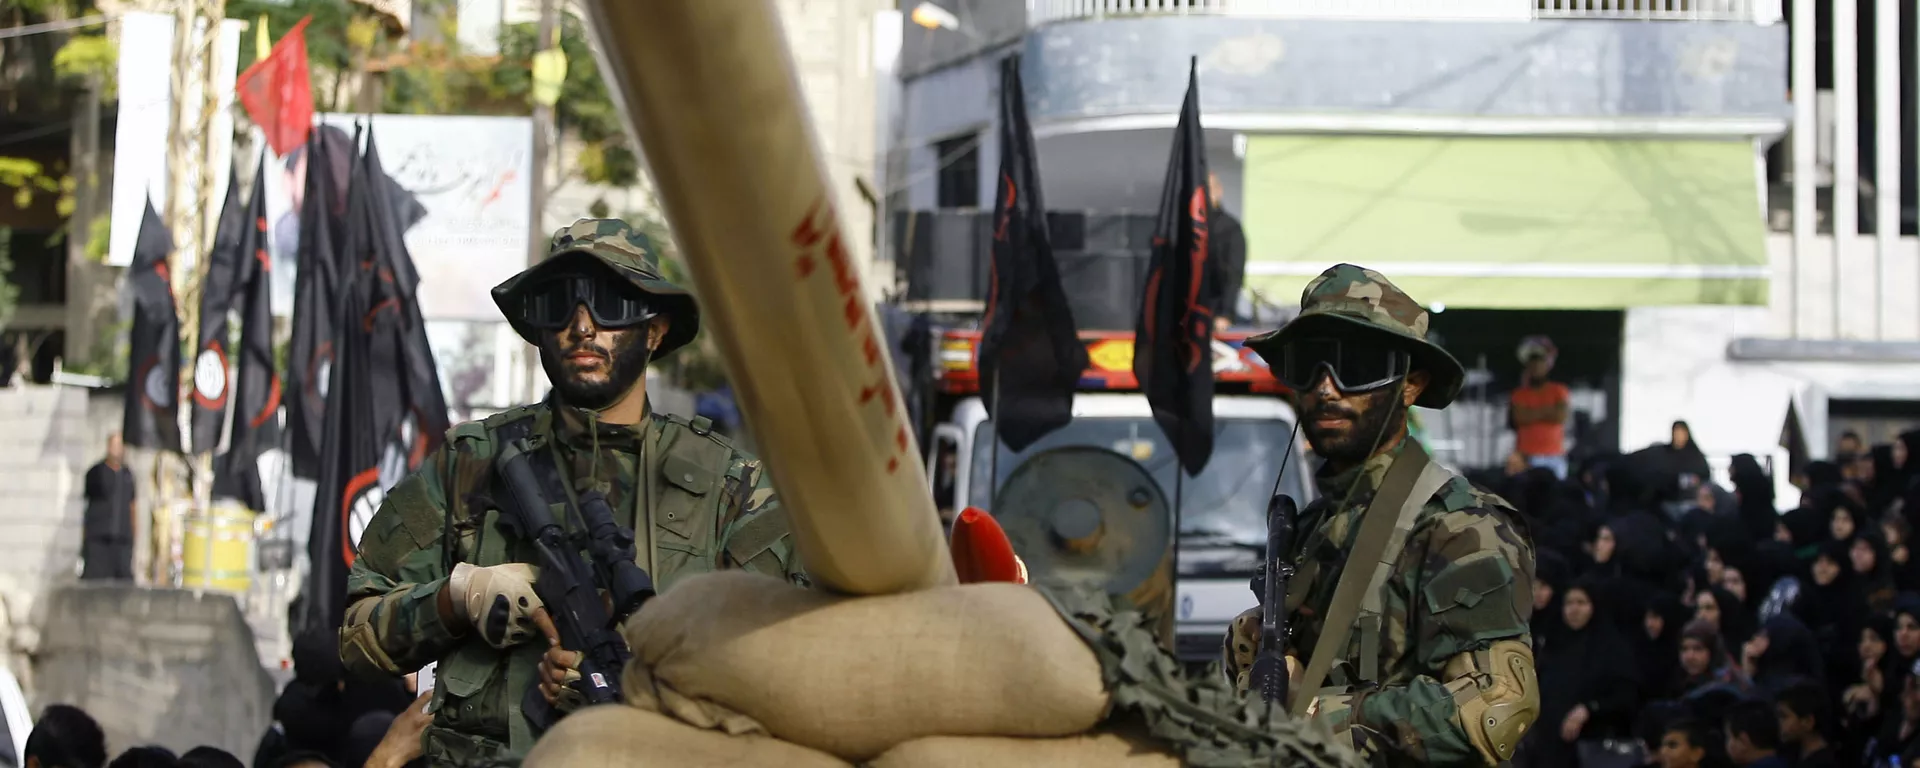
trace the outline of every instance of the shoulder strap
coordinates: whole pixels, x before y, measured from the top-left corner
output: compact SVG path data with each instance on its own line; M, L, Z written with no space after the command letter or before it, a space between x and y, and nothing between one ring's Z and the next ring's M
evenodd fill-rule
M1362 518L1361 527L1335 589L1318 638L1309 658L1301 684L1293 689L1290 710L1295 717L1303 717L1307 706L1317 694L1337 654L1345 647L1359 609L1363 591L1372 580L1398 524L1400 508L1406 504L1415 484L1431 461L1419 443L1409 437L1404 448L1390 467Z
M1397 520L1365 591L1359 615L1360 679L1366 681L1379 681L1379 640L1384 614L1382 590L1402 552L1421 511L1427 503L1455 475L1439 464L1428 461L1400 507Z

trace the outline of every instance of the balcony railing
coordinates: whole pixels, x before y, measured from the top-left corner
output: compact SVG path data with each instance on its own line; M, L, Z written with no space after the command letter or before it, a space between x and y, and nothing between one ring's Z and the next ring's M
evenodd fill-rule
M1782 0L1027 0L1031 25L1070 20L1166 15L1199 15L1248 17L1464 21L1554 19L1596 19L1682 21L1722 21L1770 24L1781 20Z

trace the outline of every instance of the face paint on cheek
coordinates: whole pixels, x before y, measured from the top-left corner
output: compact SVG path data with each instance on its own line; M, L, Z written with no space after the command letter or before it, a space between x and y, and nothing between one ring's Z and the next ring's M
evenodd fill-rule
M1344 463L1363 461L1368 458L1376 445L1385 443L1386 439L1404 427L1406 410L1393 400L1398 387L1385 387L1368 393L1347 395L1338 403L1331 403L1314 398L1308 401L1303 427L1315 452L1324 458ZM1316 422L1322 416L1347 418L1346 426L1334 429L1321 429Z
M609 361L604 378L576 377L565 367L558 335L548 335L540 348L541 361L550 381L566 403L589 410L600 410L612 405L632 389L634 384L643 378L651 355L645 327L613 331L601 330L596 333L595 347L608 353Z

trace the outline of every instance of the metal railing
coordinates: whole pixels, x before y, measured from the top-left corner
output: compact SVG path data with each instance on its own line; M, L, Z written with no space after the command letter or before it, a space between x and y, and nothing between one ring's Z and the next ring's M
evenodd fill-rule
M1202 15L1254 17L1407 20L1527 20L1538 18L1567 19L1625 19L1695 21L1728 21L1770 24L1781 20L1782 0L1028 0L1029 24L1036 25L1059 21L1161 15Z
M1535 0L1535 18L1586 18L1695 21L1742 21L1769 25L1782 19L1782 0Z

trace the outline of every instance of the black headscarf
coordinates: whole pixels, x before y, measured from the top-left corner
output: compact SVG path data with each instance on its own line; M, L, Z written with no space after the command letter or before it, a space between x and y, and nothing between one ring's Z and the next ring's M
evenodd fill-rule
M1730 469L1739 516L1746 528L1750 539L1756 542L1771 540L1775 525L1779 518L1772 481L1752 454L1739 454L1732 458Z
M1628 645L1613 626L1605 620L1604 599L1592 579L1581 579L1568 590L1585 592L1593 603L1593 616L1583 628L1565 628L1558 640L1547 645L1539 661L1541 704L1540 722L1552 724L1555 728L1575 706L1585 705L1592 714L1583 735L1593 736L1626 728L1637 699L1636 690L1618 683L1634 673Z
M1638 669L1641 695L1648 700L1658 698L1676 675L1680 637L1692 614L1672 592L1660 591L1648 598L1641 627L1632 633L1634 652ZM1645 614L1657 614L1662 620L1659 636L1649 636L1645 626Z
M1813 461L1808 464L1806 468L1809 490L1837 487L1844 482L1844 477L1841 469L1837 464L1826 461Z
M1797 678L1805 678L1823 686L1826 678L1824 661L1808 628L1791 614L1782 614L1768 620L1761 628L1767 639L1767 649L1755 663L1756 671L1753 682L1770 695L1777 695Z
M1720 612L1719 633L1729 649L1740 649L1757 629L1753 610L1749 608L1746 602L1724 589L1716 586L1702 587L1699 591L1708 592L1712 595Z
M1557 637L1564 628L1561 605L1565 592L1573 582L1573 570L1565 559L1551 549L1536 552L1535 581L1550 587L1552 591L1551 597L1546 605L1537 607L1531 617L1530 627L1536 646L1536 652L1547 643Z
M1711 478L1711 471L1705 456L1701 449L1696 435L1685 421L1677 421L1673 423L1673 429L1685 429L1688 436L1687 445L1677 446L1670 442L1665 445L1665 457L1672 484L1668 492L1677 495L1685 491L1685 484L1681 482L1681 476L1690 475L1697 481L1705 482Z
M1901 695L1907 679L1912 676L1912 669L1916 660L1920 660L1920 654L1912 655L1903 654L1896 640L1897 630L1891 626L1885 638L1889 647L1882 662L1883 686L1881 694L1881 712L1897 714L1901 712ZM1904 615L1920 623L1920 596L1909 593L1900 595L1895 601L1894 616L1896 624L1899 617Z
M1887 444L1872 447L1869 454L1873 465L1873 478L1867 485L1867 496L1872 512L1876 514L1883 513L1892 503L1900 498L1906 486L1906 475L1894 466L1892 446Z

